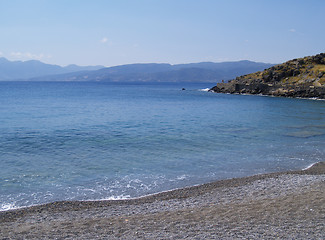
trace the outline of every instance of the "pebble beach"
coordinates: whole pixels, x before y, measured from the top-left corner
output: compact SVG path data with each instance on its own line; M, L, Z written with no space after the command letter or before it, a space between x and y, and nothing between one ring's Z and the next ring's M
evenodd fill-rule
M7 239L325 239L325 162L320 162L305 170L258 175L242 178L228 179L191 187L169 191L134 199L107 201L65 201L0 212L0 239Z

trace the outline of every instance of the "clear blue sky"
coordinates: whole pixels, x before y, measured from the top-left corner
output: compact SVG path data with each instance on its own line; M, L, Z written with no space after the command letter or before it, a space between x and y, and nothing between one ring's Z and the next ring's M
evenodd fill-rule
M102 65L109 66L133 63L163 62L172 64L207 61L219 62L226 61L248 60L275 63L283 62L294 58L317 54L325 51L325 27L324 20L325 0L0 0L0 57L5 57L11 60L24 60L37 59L47 63L62 65L74 64L83 65Z

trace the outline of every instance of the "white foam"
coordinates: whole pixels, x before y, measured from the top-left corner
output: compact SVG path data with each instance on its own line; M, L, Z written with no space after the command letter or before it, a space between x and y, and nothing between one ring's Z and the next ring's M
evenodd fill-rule
M189 176L185 174L184 174L180 176L176 176L178 177L175 179L179 180L183 180L187 178Z
M325 101L325 99L315 97L309 98L301 97L297 97L298 99L311 100L321 101Z
M207 92L211 89L209 88L205 88L203 89L199 89L199 91Z
M303 170L307 170L314 166L316 164L320 162L316 162L314 163L313 163L309 165L305 168L301 169Z
M113 196L108 198L102 199L105 200L122 200L129 199L132 197L129 195L120 195L118 196ZM94 200L97 201L102 201L100 200Z
M91 192L98 192L96 190L89 188L84 188L83 190Z
M0 211L5 211L19 208L17 207L13 204L7 203L4 204L1 204L0 209Z

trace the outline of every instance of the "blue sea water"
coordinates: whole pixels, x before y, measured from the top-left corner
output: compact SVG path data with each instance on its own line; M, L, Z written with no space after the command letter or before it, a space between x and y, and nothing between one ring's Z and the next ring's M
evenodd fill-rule
M0 82L0 211L8 209L63 200L88 200L129 198L207 182L215 180L278 171L301 169L311 164L325 159L325 101L222 94L213 93L199 90L214 86L210 84L142 83L124 84L118 83L74 82Z

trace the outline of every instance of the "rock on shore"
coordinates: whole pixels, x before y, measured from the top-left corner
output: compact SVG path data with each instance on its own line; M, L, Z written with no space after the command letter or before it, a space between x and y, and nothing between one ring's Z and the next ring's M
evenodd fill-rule
M274 96L291 97L314 98L325 99L325 53L321 53L317 55L291 60L282 64L274 66L263 71L241 76L229 81L228 83L219 83L214 87L209 90L211 91L220 93L253 94L271 95Z

